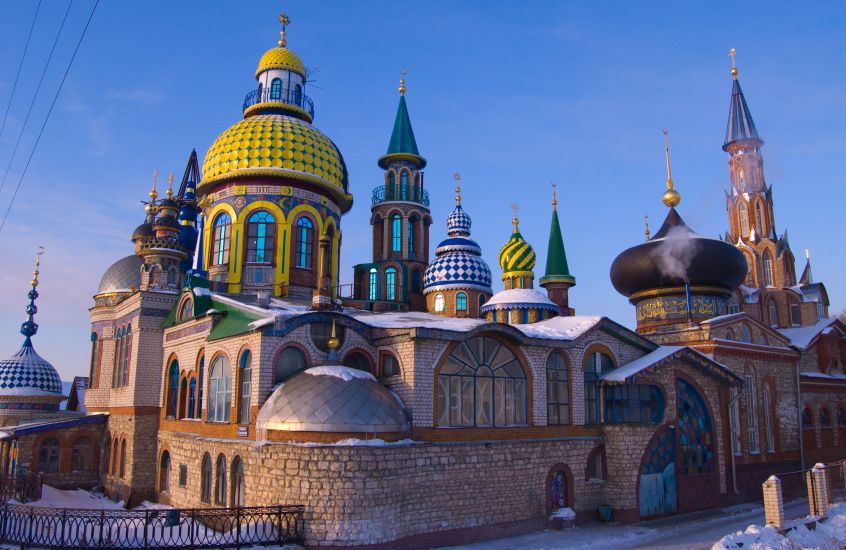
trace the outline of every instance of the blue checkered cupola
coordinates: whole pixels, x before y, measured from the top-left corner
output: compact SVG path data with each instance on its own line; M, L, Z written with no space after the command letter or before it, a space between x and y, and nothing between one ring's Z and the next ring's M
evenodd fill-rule
M440 243L435 252L437 257L428 266L424 274L424 295L438 290L459 289L472 289L491 294L491 271L481 255L481 248L470 236L471 218L458 203L447 219L447 226L449 237Z

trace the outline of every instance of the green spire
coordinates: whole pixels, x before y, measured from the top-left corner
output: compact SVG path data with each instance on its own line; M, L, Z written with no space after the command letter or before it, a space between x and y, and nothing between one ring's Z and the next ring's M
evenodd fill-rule
M400 99L393 129L387 152L387 155L401 153L419 155L418 150L404 96L403 94Z
M540 280L541 285L550 282L564 282L575 285L575 277L570 274L557 212L557 201L554 191L553 196L553 212L549 239L545 274Z

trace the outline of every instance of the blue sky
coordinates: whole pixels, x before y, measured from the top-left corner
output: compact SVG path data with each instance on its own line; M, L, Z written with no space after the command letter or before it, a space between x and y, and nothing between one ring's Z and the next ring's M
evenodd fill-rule
M741 82L763 140L766 174L774 189L777 231L787 228L796 257L811 248L815 277L827 283L834 313L846 308L846 272L842 245L843 163L846 140L845 4L837 3L708 2L284 2L122 2L102 0L0 238L4 269L0 270L0 355L17 350L34 250L44 244L36 347L66 378L88 372L88 312L101 274L111 262L131 252L130 233L141 220L152 169L180 176L192 147L202 156L217 135L239 119L243 97L253 86L257 60L278 38L277 12L283 7L290 15L289 44L314 72L308 93L315 101L315 125L335 140L347 162L355 205L343 221L342 283L351 282L353 264L369 259L369 194L382 178L375 160L385 152L398 100L396 89L402 66L408 67L407 99L420 151L429 161L425 180L432 198L432 246L445 235L444 219L452 207L452 172L462 172L464 206L474 219L474 234L498 280L497 251L510 234L510 203L519 202L522 234L536 247L541 275L550 218L550 181L558 183L560 216L570 266L578 281L570 296L578 314L604 314L633 327L634 309L611 286L607 272L616 254L643 239L643 213L656 230L667 211L660 201L665 179L661 128L670 128L674 179L682 197L680 213L701 235L718 236L728 227L723 192L728 186L727 158L722 149L731 86L729 48L737 48ZM4 169L67 3L62 0L44 1L0 146L0 168ZM30 1L0 4L0 108L5 108L36 5ZM94 0L76 0L20 150L27 154ZM19 153L0 201L4 210L27 155Z

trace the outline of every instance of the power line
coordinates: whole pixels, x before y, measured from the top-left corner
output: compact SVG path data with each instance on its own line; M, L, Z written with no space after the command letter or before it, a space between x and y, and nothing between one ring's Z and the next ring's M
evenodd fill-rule
M11 167L23 135L25 129L39 92L54 52L58 43L59 39L72 6L74 0L70 0L62 21L46 62L30 104L22 126L19 133L14 147L0 185L0 193L2 193Z
M42 136L45 128L67 77L83 40L99 4L100 0L96 0L88 19L67 66L61 81L48 111L26 163L9 204L0 223L0 232L2 232L9 214L35 152Z
M8 115L18 82L30 42L42 1L43 0L39 0L27 38L24 50L15 79L3 119L2 126L0 126L0 136L2 136L7 120Z

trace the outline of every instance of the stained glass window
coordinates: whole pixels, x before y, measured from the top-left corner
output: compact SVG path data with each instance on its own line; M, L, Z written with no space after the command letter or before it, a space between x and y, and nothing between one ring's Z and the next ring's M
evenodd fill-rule
M564 472L560 470L555 472L550 483L550 493L553 509L563 508L568 506L567 497L566 476Z
M678 427L680 432L681 470L686 475L708 473L714 471L714 450L713 431L710 417L705 402L697 391L686 381L679 379L677 383Z
M439 425L459 427L497 427L527 424L527 402L528 384L522 367L513 352L506 346L491 338L476 337L456 347L442 366L438 379Z
M211 259L213 265L225 265L229 263L230 238L231 238L230 231L231 219L228 214L222 212L215 220L213 226L213 238Z
M623 384L619 385L610 385L605 388L605 422L619 424L653 424L660 423L664 414L664 399L661 390L656 385L633 384Z
M274 259L275 241L275 219L268 212L260 211L251 215L248 221L247 234L247 262L252 263L273 263Z

